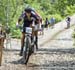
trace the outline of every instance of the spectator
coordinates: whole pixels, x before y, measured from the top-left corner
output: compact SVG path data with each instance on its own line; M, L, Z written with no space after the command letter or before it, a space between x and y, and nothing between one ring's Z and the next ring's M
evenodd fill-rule
M45 28L48 28L48 24L49 24L48 18L46 18L45 23Z
M50 20L51 27L54 28L55 20L55 18L53 16Z
M4 37L3 38L2 43L4 49L4 43L6 36L6 35L3 25L0 24L0 36Z

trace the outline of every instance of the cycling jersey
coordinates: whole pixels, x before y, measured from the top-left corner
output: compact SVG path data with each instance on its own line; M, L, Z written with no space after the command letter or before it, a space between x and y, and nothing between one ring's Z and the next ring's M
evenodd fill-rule
M23 18L23 31L21 32L25 32L25 27L30 27L30 25L31 25L33 21L35 21L35 25L38 24L39 19L35 14L31 13L31 15L29 19L28 18L26 14L27 13L23 13L20 17L18 21L18 22L22 20Z
M29 20L28 17L27 18L26 13L24 13L20 16L19 21L23 19L23 24L24 22L23 27L29 27L30 25L30 23L31 25L34 20L36 25L38 22L38 17L34 14L32 12Z

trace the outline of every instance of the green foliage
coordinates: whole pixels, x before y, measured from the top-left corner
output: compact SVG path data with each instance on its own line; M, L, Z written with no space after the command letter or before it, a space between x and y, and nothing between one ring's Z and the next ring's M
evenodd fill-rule
M75 47L75 28L74 31L72 35L73 41L74 39L74 44L73 44Z
M23 10L24 12L24 8L27 6L33 7L42 17L44 19L47 17L50 19L52 16L55 17L56 21L57 22L61 21L64 17L68 15L73 15L71 14L75 13L75 0L0 0L0 23L4 24L2 25L7 25L7 21L9 26L10 26L11 30L12 36L17 37L19 38L21 34L19 30L16 30L15 23L16 25L17 20L22 12Z
M72 35L72 36L75 40L75 30Z
M20 38L21 36L21 32L20 31L15 29L15 30L12 31L12 38Z

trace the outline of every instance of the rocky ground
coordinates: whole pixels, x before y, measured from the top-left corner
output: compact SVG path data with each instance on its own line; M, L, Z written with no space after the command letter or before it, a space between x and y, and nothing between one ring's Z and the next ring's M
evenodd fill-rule
M19 53L19 51L13 51L15 50L9 51L3 51L3 58L2 67L1 65L0 70L75 70L75 50L73 46L73 42L72 37L71 35L73 31L72 29L67 29L69 30L66 30L58 35L57 37L56 35L56 38L52 40L53 41L47 43L46 45L39 47L39 50L33 54L32 55L30 58L28 63L27 66L23 64L23 58L18 55ZM65 34L66 32L66 36Z
M39 47L38 51L31 55L29 61L27 65L23 64L23 58L19 56L19 50L12 50L12 47L11 50L8 51L6 50L3 51L2 66L1 65L0 70L75 70L75 49L73 45L73 41L72 36L73 29L72 27L69 29L67 29L62 32L61 32L55 36L52 40L47 42L47 43L42 46L39 46ZM18 41L16 40L11 42L14 44L12 45L16 47L14 43Z

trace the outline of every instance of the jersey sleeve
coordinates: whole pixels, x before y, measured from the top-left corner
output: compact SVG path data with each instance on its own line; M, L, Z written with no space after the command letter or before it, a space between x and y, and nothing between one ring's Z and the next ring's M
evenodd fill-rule
M19 23L25 16L25 13L22 13L18 20Z

